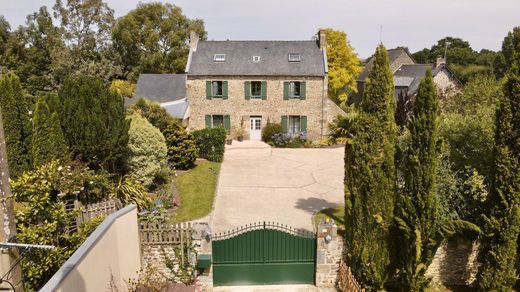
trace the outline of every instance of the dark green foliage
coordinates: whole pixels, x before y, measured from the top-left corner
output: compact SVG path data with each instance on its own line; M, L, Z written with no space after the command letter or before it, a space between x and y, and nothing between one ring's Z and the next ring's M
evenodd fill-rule
M164 134L168 151L168 162L171 167L177 169L187 169L191 168L195 166L195 161L198 155L197 146L196 146L194 138L192 134L186 131L183 127L172 124L167 127L163 134Z
M489 212L484 219L484 226L485 235L482 241L482 249L480 253L480 257L482 264L478 277L478 288L482 291L511 291L518 278L516 267L517 242L520 231L520 211L519 207L520 199L520 42L512 51L512 64L507 76L504 86L504 95L501 99L496 113L495 134L494 164L492 186L488 202Z
M393 78L385 48L381 44L376 51L373 68L368 77L358 116L350 131L354 136L345 147L345 194L346 208L345 212L346 236L346 261L351 266L357 280L368 290L381 290L389 276L390 268L390 230L393 220L395 173L394 156L396 137L396 126L394 118L395 103L393 88Z
M431 70L428 70L425 78L421 81L413 110L413 116L409 124L410 141L405 153L404 162L404 189L398 193L396 201L395 219L397 223L399 248L397 254L397 274L399 282L398 288L402 291L424 291L429 281L423 276L443 238L439 238L439 225L438 202L435 192L435 181L436 167L438 162L439 150L437 146L437 126L436 122L438 109L437 89L433 81Z
M90 167L94 169L104 168L111 172L124 173L127 152L129 121L125 117L125 112L122 97L110 90L100 79L86 76L80 76L75 78L68 78L60 89L58 94L62 107L59 114L64 134L73 158L87 162Z
M519 48L520 44L520 26L514 28L504 39L502 45L502 51L498 52L497 57L494 61L494 71L497 78L501 78L505 76L508 70L513 62L513 52Z
M32 136L32 160L35 167L39 166L56 159L63 161L67 159L67 151L66 144L60 124L58 116L56 112L51 113L47 104L43 98L40 98L36 104L34 112Z
M27 97L24 93L21 86L20 79L13 72L0 76L0 107L2 111L4 126L10 176L15 178L22 174L23 171L30 169L31 161L31 127L29 114L30 108L30 103Z
M262 130L262 141L268 143L273 141L273 135L282 133L283 131L281 124L268 122L264 127Z
M132 105L131 110L137 112L149 121L152 125L160 130L164 134L167 128L171 125L176 125L180 127L180 121L172 116L162 107L158 103L150 101L144 98L140 98L136 103Z
M226 130L220 127L218 128L207 128L193 131L192 133L195 139L195 142L197 146L199 157L204 158L210 161L217 162L222 162L224 157L225 146L226 138Z

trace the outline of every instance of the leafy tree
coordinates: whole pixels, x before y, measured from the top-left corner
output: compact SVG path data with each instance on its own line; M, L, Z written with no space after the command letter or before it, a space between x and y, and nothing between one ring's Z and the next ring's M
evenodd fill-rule
M191 133L187 132L185 128L174 124L170 124L166 129L164 133L166 143L168 150L168 162L171 167L175 169L187 169L191 168L195 166L195 161L198 155L198 152L193 135Z
M51 113L45 99L40 98L36 104L34 113L32 133L32 160L35 167L42 165L50 161L55 159L63 161L67 160L67 151L65 139L61 127L58 116L56 112Z
M136 85L136 84L130 82L125 80L113 80L111 84L110 88L115 91L120 95L126 98L130 98L133 97L135 91Z
M0 76L0 107L3 117L9 167L11 177L15 178L22 174L22 172L29 169L31 165L30 153L31 145L31 129L29 107L30 102L24 93L19 78L13 72Z
M520 44L520 26L512 29L507 35L504 39L502 45L502 50L498 53L496 58L494 62L494 71L497 78L501 78L505 76L512 63L513 52L519 48Z
M204 39L206 35L203 22L199 19L190 19L182 14L182 9L172 4L155 2L153 3L140 3L136 8L118 20L113 30L113 36L114 46L121 56L126 77L131 80L136 80L140 73L179 73L185 70L189 48L187 43L189 39L190 29L195 31Z
M61 108L59 112L60 120L67 143L73 159L78 159L88 163L89 167L95 169L104 168L111 172L123 173L125 169L125 164L127 157L127 151L129 122L125 117L125 110L121 96L111 90L99 78L84 76L80 76L72 78L68 78L58 92Z
M346 33L329 28L325 30L327 42L327 60L329 68L329 81L328 94L330 98L338 104L345 101L348 97L348 93L357 91L356 81L358 76L362 69L359 58L350 44L347 39Z
M352 131L355 135L345 149L345 194L346 198L345 223L349 227L346 232L346 256L347 262L352 268L356 277L365 288L372 290L382 290L389 275L390 257L390 230L393 220L395 173L394 157L396 136L396 127L394 117L395 104L394 95L393 77L389 64L389 60L384 46L380 45L377 49L374 60L373 68L368 77L360 106L359 113Z
M439 226L438 202L435 192L435 176L439 153L437 145L437 123L438 103L437 90L433 80L431 70L428 70L425 77L420 83L413 111L413 116L409 124L410 142L405 155L404 181L405 185L404 190L397 198L395 217L399 231L398 240L400 244L398 255L398 275L400 291L424 291L429 282L424 276L427 268L431 262L440 243L439 232Z
M478 277L478 288L482 291L511 291L518 278L516 267L517 242L520 231L520 211L519 207L520 199L520 46L516 46L512 54L512 63L503 89L504 95L501 99L496 113L495 134L494 163L492 187L489 196L488 204L490 211L484 219L485 223L484 227L485 233L480 254L482 264Z
M165 139L162 133L145 119L139 115L135 114L130 116L131 122L128 134L129 138L128 145L129 152L128 163L128 168L130 173L147 187L151 186L155 177L160 171L162 167L166 165L167 147L165 143Z
M140 98L137 102L132 105L131 110L136 112L140 114L148 120L152 125L160 130L164 135L167 128L171 125L176 125L181 126L179 120L173 117L162 107L158 103L150 101L144 98Z
M5 19L3 15L0 15L0 56L2 56L3 56L6 50L6 44L10 34L10 26L9 22ZM0 65L3 65L3 57L1 57L2 61L0 61Z

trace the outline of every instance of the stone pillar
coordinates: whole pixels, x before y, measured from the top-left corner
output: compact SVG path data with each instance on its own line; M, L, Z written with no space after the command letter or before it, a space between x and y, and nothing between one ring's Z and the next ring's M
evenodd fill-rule
M190 42L189 44L191 49L195 52L197 48L199 40L199 36L197 32L193 31L190 31Z
M317 241L316 264L316 286L320 288L334 288L336 283L340 260L343 255L343 249L344 243L342 237L337 235L337 225L332 221L328 222L321 222L318 226Z

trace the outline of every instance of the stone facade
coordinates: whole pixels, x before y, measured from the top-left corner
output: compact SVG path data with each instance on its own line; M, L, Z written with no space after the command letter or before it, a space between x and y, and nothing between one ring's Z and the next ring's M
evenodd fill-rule
M307 137L311 140L323 139L328 130L328 122L332 121L338 114L345 114L342 110L333 103L327 96L327 76L319 77L273 76L260 76L256 77L246 76L188 76L187 85L187 94L190 105L190 113L189 130L205 128L205 115L230 115L231 131L233 137L233 129L240 128L244 129L244 138L249 139L249 116L262 116L262 129L267 122L280 123L282 115L292 115L307 116ZM284 81L306 81L306 96L304 100L296 99L283 100L283 87ZM246 99L244 95L244 81L266 81L267 87L267 99ZM206 99L206 84L208 80L228 81L228 99L217 98Z
M390 64L391 69L392 73L395 73L401 66L406 65L410 65L415 64L415 62L405 50L401 50L401 54L392 62Z
M452 96L457 93L461 92L462 88L460 82L453 77L448 75L448 73L444 70L437 73L433 79L437 87L440 99L443 100Z
M316 277L315 275L316 286L320 288L328 288L333 289L336 285L340 261L343 256L344 244L342 237L337 235L337 226L333 223L320 223L318 229L316 259Z

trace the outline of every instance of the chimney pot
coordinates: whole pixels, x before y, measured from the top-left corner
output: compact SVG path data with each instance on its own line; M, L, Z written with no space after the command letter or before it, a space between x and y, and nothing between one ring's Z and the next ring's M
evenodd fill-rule
M321 49L325 48L327 44L326 39L326 34L325 29L320 29L318 33L318 40L320 49Z
M435 68L441 65L446 64L446 59L442 57L437 57L435 63Z
M199 37L198 33L192 30L191 32L190 30L190 48L194 51L196 51L199 39Z

